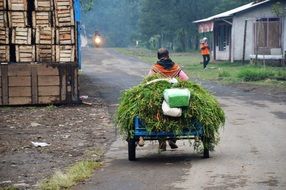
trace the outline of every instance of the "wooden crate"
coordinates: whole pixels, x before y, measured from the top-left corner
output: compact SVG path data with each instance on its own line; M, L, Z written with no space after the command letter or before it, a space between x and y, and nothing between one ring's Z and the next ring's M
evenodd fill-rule
M6 27L8 27L8 21L7 12L5 11L0 11L0 26L1 28Z
M9 44L9 28L1 27L0 28L0 44Z
M6 10L7 8L6 0L0 0L0 10Z
M55 8L57 10L61 10L72 9L73 7L73 1L71 0L54 0Z
M13 44L27 44L25 45L31 44L32 32L31 28L27 28L17 27L12 29L12 38L11 40Z
M34 28L39 27L52 27L54 22L53 21L54 17L53 16L53 12L49 11L34 11L33 14L33 26Z
M4 63L2 62L6 63L10 61L10 54L9 49L10 51L9 45L0 45L0 64L1 62Z
M55 10L55 22L57 27L72 26L74 26L74 14L72 9L67 9L63 10Z
M23 11L27 10L27 5L28 1L27 3L28 0L8 0L8 9L10 10L14 10L18 11L19 10Z
M71 103L78 102L79 99L78 94L78 84L77 82L78 78L77 69L74 64L27 64L23 63L19 64L14 64L0 65L0 105L14 105L37 104L58 104Z
M74 27L60 27L62 28L57 28L56 31L56 43L60 45L67 45L74 44L75 42L75 38Z
M40 11L52 11L53 9L53 0L35 0L35 10Z
M36 61L41 63L45 62L43 63L48 63L55 62L55 45L36 45Z
M11 28L14 27L26 27L28 26L27 21L27 12L23 11L9 11L8 14L9 21L9 25Z
M16 45L16 62L20 62L19 63L23 62L27 62L32 63L30 62L35 62L35 46L33 45Z
M54 40L55 34L54 28L50 27L37 27L35 32L35 40L36 44L54 44Z
M75 60L75 46L73 45L57 45L56 48L56 62L74 62Z

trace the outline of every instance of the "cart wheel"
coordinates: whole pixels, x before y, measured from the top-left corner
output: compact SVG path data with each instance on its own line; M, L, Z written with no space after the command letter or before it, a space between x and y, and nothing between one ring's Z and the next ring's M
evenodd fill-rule
M203 158L209 158L209 150L207 146L206 145L209 140L207 139L209 138L203 137L202 136L203 148L204 146L203 154Z
M135 161L136 159L136 150L135 139L129 139L128 142L128 157L129 161Z

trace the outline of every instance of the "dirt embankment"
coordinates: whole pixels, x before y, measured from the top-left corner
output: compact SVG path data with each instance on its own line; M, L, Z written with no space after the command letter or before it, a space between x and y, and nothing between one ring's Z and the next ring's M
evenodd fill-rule
M89 95L86 101L93 104L91 105L55 106L37 107L0 107L0 187L11 186L15 186L21 189L36 189L37 182L53 174L56 170L60 170L77 161L83 159L87 156L91 156L99 160L98 155L105 151L115 137L115 131L108 113L106 105L94 95L96 91L87 81L87 77L81 76L80 78L82 95ZM32 143L44 143L36 146ZM91 94L84 94L88 91Z

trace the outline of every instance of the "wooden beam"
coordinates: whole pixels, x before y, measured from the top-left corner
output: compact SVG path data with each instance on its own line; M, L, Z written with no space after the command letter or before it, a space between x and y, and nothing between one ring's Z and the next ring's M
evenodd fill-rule
M2 104L4 105L8 105L9 102L8 101L9 94L8 89L8 65L6 64L1 64L1 66L0 64L1 68L2 84Z
M38 102L38 83L37 68L36 66L32 66L31 71L31 77L32 79L31 84L32 90L31 88L32 92L32 104L37 104Z
M245 59L246 45L246 41L247 27L247 20L245 20L244 28L244 32L243 45L243 54L242 61L244 65Z

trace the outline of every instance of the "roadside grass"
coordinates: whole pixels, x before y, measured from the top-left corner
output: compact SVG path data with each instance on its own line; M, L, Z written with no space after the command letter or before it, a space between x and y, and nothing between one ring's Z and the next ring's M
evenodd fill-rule
M286 89L286 67L275 67L259 65L247 64L243 64L239 62L231 63L227 61L216 62L212 61L209 64L206 70L203 69L202 58L198 51L192 51L194 52L180 53L170 53L170 56L173 61L179 64L186 73L192 78L197 78L203 80L217 81L223 83L246 83L260 85L272 86L276 86L281 87ZM129 56L136 57L142 61L148 63L152 64L156 62L156 51L154 51L138 48L116 48L117 51L121 53Z
M42 190L52 190L69 189L73 186L77 184L77 183L86 179L90 177L95 169L96 169L102 166L103 165L99 162L90 160L85 160L87 161L80 161L76 163L72 166L65 171L67 172L57 171L56 170L55 174L45 181L44 181L39 185L39 189Z
M101 160L104 152L99 148L95 149L85 151L84 155L84 159L73 164L63 171L58 170L50 177L44 180L39 183L39 189L42 190L54 190L69 189L73 186L77 184L77 183L89 178L93 173L94 171L102 166Z

